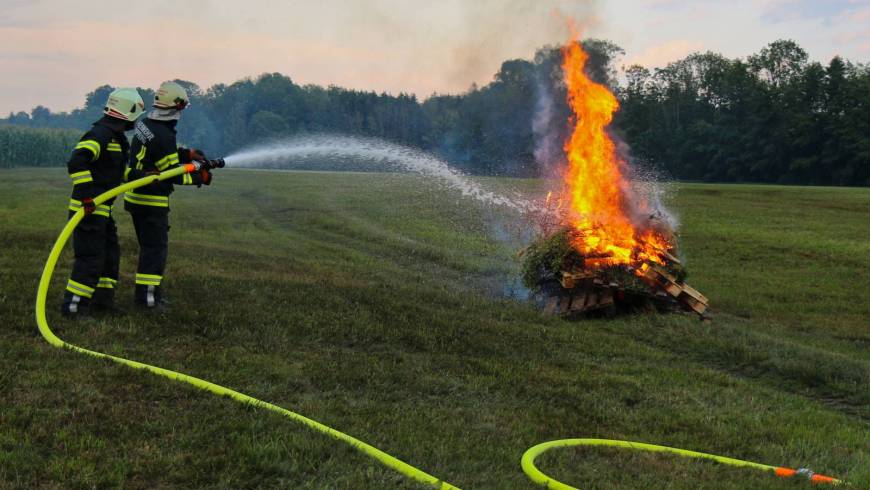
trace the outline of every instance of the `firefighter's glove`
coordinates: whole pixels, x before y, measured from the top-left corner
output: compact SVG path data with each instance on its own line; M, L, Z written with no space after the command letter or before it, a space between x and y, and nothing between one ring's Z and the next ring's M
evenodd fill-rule
M197 161L201 162L205 160L206 157L205 157L204 153L200 150L191 148L191 149L187 150L189 151L189 157L191 161Z
M82 199L82 208L86 217L90 215L96 210L96 205L91 197L87 197Z
M212 174L208 169L203 167L199 169L201 183L204 185L210 185L212 178Z

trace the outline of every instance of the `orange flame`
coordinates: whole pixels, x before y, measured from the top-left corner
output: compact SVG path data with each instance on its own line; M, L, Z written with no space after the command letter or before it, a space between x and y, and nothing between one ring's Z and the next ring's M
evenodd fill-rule
M570 201L569 221L574 233L573 245L586 259L587 267L604 267L617 265L638 266L647 259L662 263L664 252L672 247L649 227L641 231L627 213L633 203L629 202L630 184L624 175L621 162L614 143L606 130L619 106L617 99L605 86L591 80L583 71L589 57L576 39L563 48L563 72L568 94L568 102L574 114L571 120L573 132L564 147L568 162L564 177Z

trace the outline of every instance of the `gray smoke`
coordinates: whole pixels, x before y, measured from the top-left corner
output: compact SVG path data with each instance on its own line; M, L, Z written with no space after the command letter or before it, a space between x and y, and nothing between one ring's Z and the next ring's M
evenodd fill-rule
M598 1L594 0L469 0L447 3L462 12L457 21L449 30L450 44L453 48L449 76L456 83L466 83L470 80L484 80L493 73L492 60L504 60L522 56L543 45L562 42L570 36L567 19L571 18L579 25L588 28L598 23L595 13Z
M539 75L535 84L535 111L532 123L532 128L535 141L534 155L537 166L542 169L541 176L553 177L555 169L559 168L561 163L564 162L564 156L559 139L560 132L555 128L555 116L553 95L547 82Z
M675 188L670 181L652 167L632 156L630 146L620 138L611 133L611 137L616 145L617 155L620 161L620 167L627 182L627 187L623 189L629 209L627 210L632 221L637 224L642 225L649 222L650 218L663 222L672 230L676 231L679 224L678 216L666 206L665 201L675 192Z

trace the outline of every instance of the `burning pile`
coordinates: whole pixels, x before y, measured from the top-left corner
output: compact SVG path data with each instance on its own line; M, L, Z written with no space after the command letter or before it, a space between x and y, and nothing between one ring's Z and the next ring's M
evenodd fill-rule
M685 271L676 256L676 235L662 213L651 205L634 187L626 175L626 167L606 129L619 105L617 99L605 86L591 80L584 71L588 56L578 42L570 42L563 50L563 71L569 104L574 114L572 120L573 132L564 145L567 162L563 175L564 183L560 198L554 199L548 194L546 211L542 217L544 234L524 252L524 280L527 286L550 297L547 310L564 314L583 313L597 310L612 311L619 307L673 309L683 307L704 316L708 299L684 283Z

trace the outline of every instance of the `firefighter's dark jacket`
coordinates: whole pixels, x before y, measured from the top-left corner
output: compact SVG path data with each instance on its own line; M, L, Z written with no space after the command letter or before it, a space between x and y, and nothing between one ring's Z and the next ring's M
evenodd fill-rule
M175 126L177 121L163 121L145 118L136 122L130 150L130 157L126 180L132 180L140 174L156 171L162 172L190 162L190 150L177 147ZM202 181L198 173L186 173L176 178L162 181L139 188L134 191L125 193L125 209L132 212L169 212L169 195L174 191L174 184L185 185L201 185Z
M67 164L69 175L73 182L73 189L69 207L70 211L77 211L82 205L82 199L94 197L121 184L127 167L129 145L123 132L130 129L131 123L110 117L105 116L93 124L92 128L84 134L75 147ZM114 198L96 207L94 214L108 218ZM141 174L133 174L135 178Z

